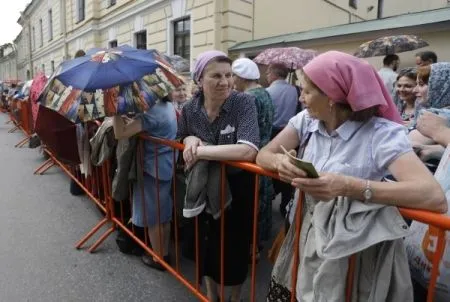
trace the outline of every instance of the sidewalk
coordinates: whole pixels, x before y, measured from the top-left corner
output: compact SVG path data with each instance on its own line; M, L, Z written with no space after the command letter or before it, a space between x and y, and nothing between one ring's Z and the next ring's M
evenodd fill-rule
M0 245L0 301L30 301L34 302L89 301L129 302L134 301L198 301L195 297L170 274L155 271L143 265L140 258L120 253L114 241L115 234L109 237L93 255L84 250L76 250L73 245L102 218L92 201L84 197L72 196L69 192L69 178L57 167L53 167L42 176L33 175L33 171L44 161L43 156L35 149L13 147L25 136L19 130L12 134L6 132L14 126L5 123L8 119L8 115L0 113ZM270 247L271 242L267 242L261 256L261 260L257 267L257 301L264 301L270 279L271 266L267 262L267 251ZM194 264L181 259L182 272L187 276L194 277ZM274 204L274 226L272 232L274 236L282 222ZM248 302L250 295L250 274L244 287L243 300Z
M32 171L44 161L37 149L13 148L24 137L20 130L12 134L6 132L14 126L5 123L8 119L6 114L0 113L0 272L0 301L64 302L72 301L196 301L192 294L168 273L161 273L144 266L139 258L124 255L118 251L112 236L99 248L97 253L91 254L83 250L76 250L73 245L93 226L100 220L100 213L88 198L73 197L69 192L69 179L56 166L42 176L35 176Z

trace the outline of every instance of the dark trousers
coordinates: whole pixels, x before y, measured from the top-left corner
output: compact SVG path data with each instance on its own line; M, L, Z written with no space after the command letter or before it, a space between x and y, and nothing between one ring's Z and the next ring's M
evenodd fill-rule
M278 180L273 180L273 185L275 193L275 196L281 193L282 197L280 206L280 210L284 216L285 210L285 209L287 205L291 199L294 192L294 188L289 184ZM272 139L285 128L278 128L274 127L272 128L271 139Z

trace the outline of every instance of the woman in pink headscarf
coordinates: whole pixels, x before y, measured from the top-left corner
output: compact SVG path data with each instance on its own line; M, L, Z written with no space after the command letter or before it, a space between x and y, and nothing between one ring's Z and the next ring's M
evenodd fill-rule
M364 61L344 53L330 51L317 57L304 67L301 101L306 109L291 119L283 131L258 153L257 163L267 169L277 171L281 179L297 188L296 201L300 190L305 194L300 239L300 257L297 283L295 287L297 301L326 301L345 301L345 277L348 260L343 255L357 254L357 264L355 272L356 301L368 301L370 296L384 297L375 301L412 301L412 290L402 237L408 228L395 206L423 209L438 212L446 212L447 206L440 186L412 150L404 126L393 102L374 68ZM293 219L297 208L295 202L289 214L291 226L282 247L273 271L268 301L285 301L293 291L291 283L295 223ZM319 178L308 178L305 172L295 166L287 155L283 154L281 146L296 156L294 149L299 148L300 158L313 164L319 174ZM394 284L395 267L406 268L403 284ZM395 245L397 249L392 254L392 263L386 263L387 255L380 259L380 248L387 250ZM391 173L398 182L382 182L383 177ZM384 219L390 220L390 225L383 228ZM386 268L392 275L382 275ZM387 238L393 243L387 248ZM391 282L375 283L383 279ZM371 243L366 243L367 237Z

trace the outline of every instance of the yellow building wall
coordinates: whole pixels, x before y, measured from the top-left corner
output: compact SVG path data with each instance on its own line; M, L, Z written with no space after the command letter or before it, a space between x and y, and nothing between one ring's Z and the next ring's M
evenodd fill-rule
M84 20L78 22L77 0L66 0L66 28L68 33L72 32L81 27L93 20L95 16L94 13L98 5L97 1L102 1L100 0L85 0L85 13Z
M220 48L225 51L230 47L239 42L251 40L253 36L253 3L245 0L224 0L221 9L222 13L220 22L220 26L217 33L221 41Z
M387 17L392 16L409 13L418 12L435 9L444 8L448 6L449 4L447 0L394 0L396 1L390 0L384 1L382 17Z
M69 36L68 49L68 54L70 58L74 58L75 53L80 49L86 51L92 48L101 47L97 43L98 38L96 33L91 31L84 35L80 37L73 39L72 40Z
M320 0L311 1L303 0L259 0L253 2L254 8L254 39L258 39L290 33L301 32L313 29L321 28L369 19L376 18L377 10L377 1L373 0L362 0L358 1L358 9L349 8L348 0L332 0L328 1ZM374 8L368 13L367 8L374 5Z
M213 49L219 49L220 45L216 45L218 40L216 37L217 33L215 29L216 3L217 0L186 0L186 8L191 14L192 25L191 30L191 58L194 60L202 52Z

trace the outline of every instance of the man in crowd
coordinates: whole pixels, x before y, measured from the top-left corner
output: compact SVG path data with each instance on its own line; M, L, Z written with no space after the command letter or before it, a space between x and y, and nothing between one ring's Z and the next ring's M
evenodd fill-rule
M394 54L390 54L392 55L387 55L383 60L383 66L378 72L383 81L385 86L390 94L394 96L394 87L397 77L398 76L396 72L400 63L400 60L398 56Z
M299 96L296 88L288 83L286 80L290 70L281 64L270 64L266 73L267 80L270 86L266 88L272 100L274 107L274 112L272 132L271 139L272 139L287 125L289 121L296 113ZM273 185L274 185L275 194L282 193L282 200L280 206L280 211L284 216L286 212L285 209L291 198L293 193L292 185L279 181L274 181Z
M423 51L425 52L420 52L416 54L416 65L419 66L423 66L430 65L434 63L437 63L438 59L436 53L432 51Z

